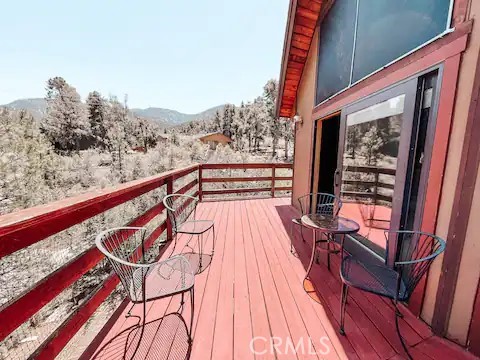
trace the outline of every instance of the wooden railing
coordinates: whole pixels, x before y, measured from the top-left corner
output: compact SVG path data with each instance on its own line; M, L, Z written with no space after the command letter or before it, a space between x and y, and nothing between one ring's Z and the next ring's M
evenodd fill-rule
M375 202L378 200L391 203L394 197L378 193L379 188L393 190L395 185L380 181L380 175L388 175L395 176L397 170L372 166L348 166L342 171L350 173L360 173L362 174L373 175L374 179L372 180L342 180L342 184L360 186L367 188L372 188L373 192L347 191L341 191L342 196L356 198L366 198L371 199Z
M199 175L175 192L181 194L189 192L202 199L203 195L245 193L268 191L273 197L276 191L290 190L292 186L284 187L276 187L274 182L282 180L292 180L292 176L284 177L276 177L276 169L292 169L292 164L205 164L191 166L123 184L113 188L95 191L62 200L49 204L23 210L0 217L0 260L5 257L115 207L165 185L167 194L173 193L175 181L198 171ZM97 265L104 257L96 247L92 246L64 264L18 296L0 307L0 343L8 336L66 289ZM66 346L68 342L112 292L119 283L118 277L112 273L89 295L37 349L29 358L36 359L53 359ZM271 176L263 177L249 177L223 178L203 177L203 171L216 169L272 169ZM203 190L203 183L234 182L269 181L271 186L266 188ZM164 205L160 201L126 225L138 227L144 226L165 211ZM167 218L150 233L146 241L146 248L151 247L158 238L166 231L167 242L172 239L172 227ZM28 264L18 264L18 266L28 266ZM120 225L112 223L112 227Z
M276 192L281 191L291 191L293 186L276 186L276 181L292 181L294 176L277 176L276 171L278 169L292 169L293 164L279 163L251 163L249 164L203 164L199 173L199 197L202 201L204 195L242 194L249 193L256 193L269 192L271 197L274 197ZM204 177L204 170L239 170L270 169L271 171L270 176L224 177L216 177L212 176L208 177ZM233 183L253 182L269 182L269 187L245 188L225 188L205 190L203 185L206 183Z

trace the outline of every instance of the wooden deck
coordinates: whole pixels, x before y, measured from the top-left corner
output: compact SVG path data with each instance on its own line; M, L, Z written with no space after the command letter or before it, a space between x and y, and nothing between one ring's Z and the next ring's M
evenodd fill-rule
M215 219L217 231L215 253L209 266L197 276L195 285L194 338L192 349L188 348L186 329L190 323L189 298L180 312L180 296L154 302L148 306L148 324L136 359L183 359L189 357L196 360L217 359L382 359L405 359L395 331L393 311L389 303L373 295L351 290L347 308L346 337L338 334L340 283L338 273L339 257L335 255L331 273L327 269L322 256L319 266L315 264L311 274L321 303L317 303L306 294L302 285L310 252L308 245L302 242L297 231L293 241L298 256L291 255L289 234L291 218L298 215L287 197L270 199L215 202L205 202L198 205L197 218ZM474 357L452 343L434 336L425 323L407 312L401 324L402 331L415 359L469 359ZM101 332L82 358L111 360L129 358L135 333L132 327L137 320L124 318L128 307ZM181 236L175 253L192 252L185 245L189 237ZM134 313L141 314L141 306L135 306ZM208 239L210 245L213 238L211 233Z

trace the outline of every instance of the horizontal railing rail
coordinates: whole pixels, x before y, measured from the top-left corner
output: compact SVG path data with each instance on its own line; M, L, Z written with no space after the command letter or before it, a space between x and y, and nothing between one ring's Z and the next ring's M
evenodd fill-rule
M166 185L168 194L173 192L173 182L198 170L200 165L193 165L182 169L167 172L154 176L126 183L113 188L95 191L65 199L49 204L23 210L0 217L0 259L6 256L43 240L70 227L155 189ZM104 257L96 247L92 246L51 273L18 296L0 307L0 342L68 287L97 265ZM112 274L79 306L57 330L54 337L48 338L37 350L32 358L39 359L50 359L57 355L75 333L88 319L96 309L117 286L118 278ZM127 226L139 227L147 225L152 219L163 213L165 209L163 203L158 203L130 222ZM171 239L171 225L167 218L153 230L146 242L146 246L150 246L167 230L167 241ZM198 182L197 178L178 190L177 193L185 193L194 187ZM199 195L197 190L194 195Z
M240 194L269 192L271 197L275 197L276 192L283 191L291 191L293 186L277 186L276 181L293 181L293 176L277 176L276 169L293 169L293 164L287 163L251 163L249 164L203 164L199 172L199 196L202 200L204 195ZM219 177L211 176L205 177L204 170L246 170L249 169L271 169L271 176L258 176L240 177L236 176L228 177L223 176ZM266 186L246 188L243 187L235 188L205 189L203 183L233 183L235 182L269 182L270 184L267 188Z
M356 199L360 198L373 200L373 202L382 201L389 203L393 202L393 195L380 194L377 190L381 189L394 190L394 184L390 184L380 180L380 175L386 175L395 176L396 172L395 169L372 166L346 166L343 171L348 173L373 175L373 180L369 179L370 180L346 179L342 180L342 184L357 187L361 187L367 189L373 189L372 192L367 192L352 190L341 190L342 196L355 198Z
M185 168L170 171L150 177L129 182L115 187L94 191L47 204L0 216L0 259L10 255L117 206L128 202L151 191L166 186L166 194L176 193L183 194L189 192L201 200L204 194L222 194L249 193L262 191L269 192L274 196L276 191L290 191L292 186L276 186L275 181L293 181L293 176L276 176L276 169L292 169L292 164L272 164L253 163L249 164L210 164L192 165ZM96 266L105 258L96 247L92 246L70 260L0 307L0 341L4 340L45 306ZM117 275L111 274L95 288L72 313L68 315L55 331L47 337L30 357L32 359L51 359L58 355L78 331L119 284ZM271 169L271 176L213 177L203 177L203 170L223 170L226 169ZM220 183L247 182L264 181L270 182L270 187L231 189L203 190L203 183ZM162 202L154 205L127 224L127 226L138 227L146 226L155 218L164 213L165 208ZM172 239L172 226L167 218L157 225L146 240L146 249L150 248L166 231L167 242ZM198 171L197 176L173 192L175 181ZM112 223L112 227L120 225Z

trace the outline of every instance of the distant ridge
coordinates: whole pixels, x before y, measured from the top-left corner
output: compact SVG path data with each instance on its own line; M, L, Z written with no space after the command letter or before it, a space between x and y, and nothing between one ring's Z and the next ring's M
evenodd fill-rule
M141 109L135 108L130 110L135 114L141 117L149 118L149 119L162 121L167 123L171 126L173 126L181 124L195 120L203 120L212 118L217 110L223 109L224 105L220 105L208 109L199 113L195 114L187 114L183 113L173 110L161 108L150 107L145 109Z
M28 98L26 99L19 99L5 105L0 105L0 107L5 107L17 110L26 110L30 112L33 116L33 117L38 119L43 117L45 115L47 106L46 101L42 98Z
M196 114L190 114L182 113L178 111L164 108L150 107L145 109L135 108L131 109L132 113L140 117L146 118L151 120L162 126L170 127L196 120L202 120L211 119L217 110L223 109L224 105L219 105ZM42 98L30 98L28 99L19 99L7 104L0 106L18 110L28 110L35 118L40 119L45 115L46 109L46 101Z

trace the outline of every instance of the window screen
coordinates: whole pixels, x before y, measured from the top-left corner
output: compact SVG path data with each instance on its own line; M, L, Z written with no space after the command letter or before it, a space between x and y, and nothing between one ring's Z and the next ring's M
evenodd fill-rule
M446 29L450 0L399 0L393 1L359 0L357 33L355 49L355 54L352 83L357 81L406 53L421 45L441 33Z
M336 0L320 26L316 104L320 103L345 88L430 40L446 30L449 14L451 0Z
M336 0L322 24L320 34L319 54L318 63L317 98L317 103L321 102L349 85L351 70L356 11L356 0Z

